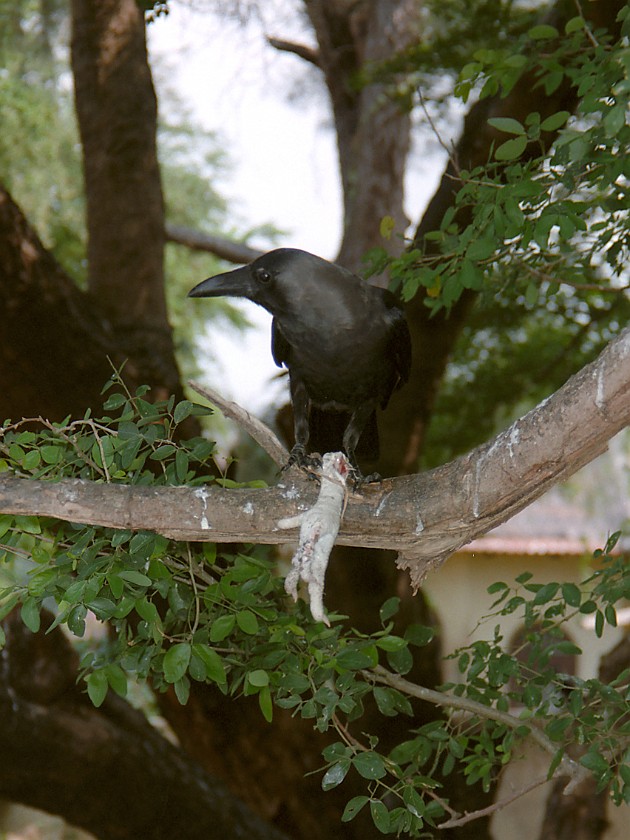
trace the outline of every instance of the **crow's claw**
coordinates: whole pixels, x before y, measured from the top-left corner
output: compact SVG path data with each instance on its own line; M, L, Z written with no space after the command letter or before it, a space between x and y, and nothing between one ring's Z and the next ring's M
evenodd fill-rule
M382 483L382 478L380 474L376 472L368 474L367 476L363 476L363 475L358 468L353 468L350 475L350 478L352 482L354 492L359 492L365 484Z
M300 444L296 444L292 449L286 465L282 468L282 472L284 472L294 465L306 472L309 478L313 479L317 478L316 472L321 471L322 463L322 457L317 453L307 454L304 446Z

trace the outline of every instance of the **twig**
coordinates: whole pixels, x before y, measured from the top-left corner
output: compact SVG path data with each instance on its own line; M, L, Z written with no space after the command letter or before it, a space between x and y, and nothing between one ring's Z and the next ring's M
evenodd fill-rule
M486 808L467 813L462 816L457 816L437 826L440 830L458 827L501 810L524 795L550 781L548 777L544 776L520 789L510 796L492 804Z
M233 420L247 432L268 454L275 463L281 467L285 466L289 457L289 453L272 430L265 424L236 403L228 400L213 390L189 380L190 387L220 409L225 416Z
M479 717L499 722L513 730L525 726L529 731L529 736L546 752L554 757L559 748L540 729L530 722L464 697L459 697L429 689L410 682L378 665L373 670L362 672L366 680L384 683L408 695L442 707L466 711ZM589 771L566 755L562 757L554 776L570 776L570 781L565 790L565 794L571 793L583 780L589 776Z
M438 141L447 153L450 160L457 175L458 179L461 179L460 170L459 166L453 145L449 146L443 139L428 110L423 96L421 92L419 92L419 98L421 107Z
M583 11L581 7L579 0L574 0L577 10L579 14L582 18L584 22L584 30L587 36L591 43L594 47L598 47L599 43L595 37L591 29L587 23L584 17Z

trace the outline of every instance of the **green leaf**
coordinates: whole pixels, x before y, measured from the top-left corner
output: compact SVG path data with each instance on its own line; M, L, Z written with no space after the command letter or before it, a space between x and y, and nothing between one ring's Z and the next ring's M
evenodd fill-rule
M595 749L591 748L588 752L579 759L581 764L592 772L596 776L603 776L609 769L609 765L607 760Z
M25 601L21 608L21 618L26 627L34 633L38 632L40 628L40 610L39 605L35 599L29 596Z
M370 800L370 808L373 821L379 831L384 834L388 833L390 829L390 817L388 809L382 801L378 800Z
M580 16L576 16L569 19L565 25L565 33L569 35L580 30L584 29L585 25L584 18Z
M109 682L103 669L89 674L86 679L88 695L94 706L98 708L103 702L107 694Z
M41 525L39 520L37 517L23 516L15 516L15 525L16 529L27 533L36 535L41 533Z
M544 131L554 131L564 125L571 115L568 111L559 111L546 118L541 124L540 128Z
M353 757L352 763L359 774L364 778L371 780L376 780L384 777L387 773L383 758L377 753L370 750L360 753Z
M104 410L109 411L115 410L119 408L124 405L127 399L126 395L122 393L115 393L110 395L103 405Z
M178 450L173 444L163 444L156 449L151 455L151 459L156 460L163 460L169 457Z
M135 607L136 611L141 618L150 624L159 624L161 621L157 607L154 603L143 598L140 598L135 603Z
M41 462L41 458L40 454L38 450L30 450L25 456L23 460L22 465L25 470L33 470L37 468Z
M527 145L528 140L527 136L519 136L505 142L496 149L494 156L497 161L510 161L519 158L525 149Z
M532 40L543 40L558 37L559 33L555 27L547 24L540 24L530 29L527 34Z
M408 809L415 817L422 818L426 810L426 806L421 796L413 787L410 786L405 788L403 795L403 800Z
M223 662L221 658L217 652L206 645L196 643L193 647L194 652L203 662L205 666L207 678L219 685L224 685L227 679Z
M179 643L169 648L164 657L163 664L164 677L167 682L174 683L181 679L187 671L191 655L191 645L188 643Z
M189 465L189 458L187 453L182 449L178 449L175 458L175 466L177 478L182 484L186 481Z
M376 645L381 649L387 651L396 651L406 647L408 641L398 636L389 635L376 639Z
M341 651L336 658L337 663L340 668L344 670L359 670L374 667L375 663L372 656L362 650L348 648Z
M210 629L210 641L214 643L222 641L232 632L236 622L235 616L231 614L227 615L223 615L214 620Z
M268 686L264 686L258 695L259 706L264 717L267 722L271 723L273 719L273 707L270 690Z
M619 103L611 108L606 114L603 120L603 124L606 137L611 138L615 138L624 126L626 121L626 107L625 103Z
M128 582L143 586L149 586L152 582L150 578L143 573L133 570L125 570L118 573L118 577Z
M481 259L485 259L495 252L495 244L491 242L491 249L489 253L487 247L488 243L487 240L480 240L476 243L472 244L468 251L468 259L464 259L461 266L459 277L461 283L464 288L479 291L483 285L483 273L475 264L472 260Z
M435 631L434 628L418 624L413 624L408 626L405 632L404 637L409 643L419 647L425 646L433 640Z
M572 583L564 583L562 586L562 595L567 604L572 607L580 607L582 594L580 588L576 585Z
M518 135L524 135L526 132L524 127L518 120L507 117L499 117L497 118L492 118L488 119L488 124L502 132Z
M256 687L261 688L269 684L269 675L265 670L261 669L257 669L248 673L247 677L248 681L252 686Z
M560 587L557 582L551 582L544 585L537 591L533 601L533 605L539 605L547 603L553 599L557 593Z
M186 705L189 698L190 690L190 682L185 676L174 683L174 690L178 700L181 705Z
M393 596L386 601L381 607L379 613L381 622L384 624L398 612L401 599L397 596Z
M105 667L104 671L108 682L112 689L121 697L126 697L127 693L127 678L125 673L119 665L113 663Z
M61 460L63 453L63 449L61 446L51 445L43 445L40 450L42 458L46 464L52 465L57 463Z
M6 599L0 603L0 620L4 619L9 612L15 607L19 600L19 595L16 593L11 593Z
M604 627L604 615L601 610L598 609L595 615L595 631L598 638L601 638L603 633Z
M369 796L361 795L352 798L346 805L341 818L342 822L349 822L355 817L370 800Z
M342 759L330 767L325 774L322 780L322 788L325 792L338 786L345 778L351 765L350 759Z
M249 635L255 635L259 629L259 624L255 615L250 610L244 610L236 613L236 621L240 629L245 633Z
M176 424L180 423L188 417L194 412L194 405L191 401L183 400L176 405L173 416Z
M381 237L389 241L393 232L395 228L395 222L392 216L386 215L380 220L379 230Z

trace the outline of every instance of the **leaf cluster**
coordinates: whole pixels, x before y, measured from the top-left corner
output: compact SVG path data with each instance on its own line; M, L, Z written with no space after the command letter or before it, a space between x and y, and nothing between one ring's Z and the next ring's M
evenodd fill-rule
M514 587L500 581L491 585L487 591L497 596L490 614L483 620L516 614L521 615L525 633L521 647L507 653L498 624L492 641L477 641L455 653L463 681L452 688L456 694L506 713L515 708L519 710L518 718L525 723L533 720L557 750L549 769L550 777L567 754L594 774L599 791L608 789L615 804L630 803L630 767L628 763L630 740L630 718L628 714L628 693L630 685L630 666L624 669L608 682L598 678L587 679L559 671L554 657L560 655L580 656L582 652L563 632L567 622L577 616L592 616L596 636L601 637L606 625L617 627L616 607L630 598L630 569L626 557L612 554L622 534L616 531L608 540L604 549L595 551L594 559L600 566L580 585L570 582L535 583L530 572L520 574ZM513 736L528 733L515 729L508 741L503 739L491 762L485 761L484 772L489 773L499 758L513 749Z

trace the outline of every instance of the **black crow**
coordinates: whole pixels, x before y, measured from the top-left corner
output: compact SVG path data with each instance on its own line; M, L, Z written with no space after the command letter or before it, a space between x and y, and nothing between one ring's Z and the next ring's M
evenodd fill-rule
M302 250L282 248L267 253L246 266L205 279L188 293L193 297L235 296L247 298L265 308L273 316L271 349L276 365L288 367L294 419L295 442L289 463L308 467L315 461L307 454L317 446L320 452L343 449L360 477L355 451L371 459L378 458L378 434L376 426L376 408L386 408L392 392L408 380L411 358L410 334L402 311L392 292L369 284L346 269Z

